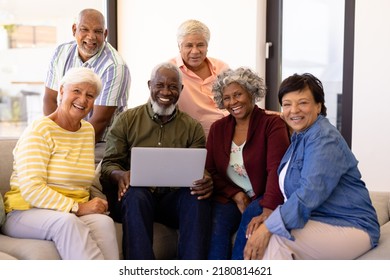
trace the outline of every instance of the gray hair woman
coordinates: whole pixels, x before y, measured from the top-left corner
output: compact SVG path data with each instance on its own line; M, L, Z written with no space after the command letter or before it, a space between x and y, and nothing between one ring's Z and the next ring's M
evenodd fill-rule
M214 187L211 246L208 254L209 259L230 259L232 255L231 237L237 230L237 235L233 251L233 259L242 252L246 241L246 237L259 227L279 204L283 202L283 196L279 188L277 173L277 167L289 144L289 140L287 126L278 115L268 115L254 103L265 97L265 86L263 80L257 73L246 67L241 67L235 70L230 69L221 73L213 85L214 99L219 109L226 109L230 114L212 124L207 142L207 152L206 168L212 176Z
M252 103L254 104L262 100L265 96L266 92L266 88L263 80L260 76L250 69L245 67L241 67L235 70L230 69L226 71L219 75L217 81L213 84L214 99L219 109L225 109L223 98L223 92L226 86L230 85L232 83L236 83L240 85L252 96Z
M82 67L68 70L60 83L60 102L56 110L51 114L35 121L24 131L14 150L14 168L11 178L11 190L5 194L5 204L7 215L7 219L2 229L5 234L13 237L49 240L54 242L60 257L64 259L119 259L114 222L105 213L108 207L107 201L97 197L90 200L89 189L95 176L94 159L94 130L91 124L83 119L93 108L94 102L102 87L101 79L90 69Z

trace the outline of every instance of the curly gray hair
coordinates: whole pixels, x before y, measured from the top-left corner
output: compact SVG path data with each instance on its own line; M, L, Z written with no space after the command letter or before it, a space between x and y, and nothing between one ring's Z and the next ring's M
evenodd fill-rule
M226 86L230 85L232 83L237 83L243 87L252 97L253 103L259 102L265 97L266 91L266 87L262 78L255 72L249 68L245 67L240 67L235 70L229 69L219 74L215 82L214 82L212 90L214 94L214 100L219 108L222 109L224 108L223 101L223 92Z

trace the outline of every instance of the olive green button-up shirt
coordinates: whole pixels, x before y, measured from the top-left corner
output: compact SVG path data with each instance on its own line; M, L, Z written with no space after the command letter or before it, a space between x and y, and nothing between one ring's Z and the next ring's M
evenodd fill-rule
M156 114L153 113L150 102L146 104L130 109L117 116L106 138L106 147L104 157L102 163L101 178L108 181L111 173L115 170L122 170L124 171L131 170L130 161L132 147L156 147L201 148L205 148L205 135L201 124L187 114L177 109L169 121L162 123Z

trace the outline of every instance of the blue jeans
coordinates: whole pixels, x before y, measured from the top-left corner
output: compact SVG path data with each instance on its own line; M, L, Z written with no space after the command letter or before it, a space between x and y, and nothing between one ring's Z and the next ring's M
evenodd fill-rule
M249 223L252 219L254 217L258 216L263 212L263 208L259 205L259 201L261 197L260 197L250 203L244 212L241 219L241 222L238 229L236 238L234 243L232 257L233 260L243 260L243 252L247 241L246 236L246 230Z
M229 202L224 204L217 202L213 202L212 207L212 224L210 246L208 257L209 260L224 260L231 259L232 247L232 235L236 232L240 222L241 218L241 214L239 210L234 202Z
M127 191L122 200L121 207L123 231L123 249L124 259L142 260L151 259L155 259L153 248L153 223L158 222L174 228L178 228L180 237L178 244L178 259L184 259L188 260L199 259L207 259L211 221L210 200L198 200L196 196L190 194L189 188L183 188L163 194L152 193L149 188L135 187L130 187Z

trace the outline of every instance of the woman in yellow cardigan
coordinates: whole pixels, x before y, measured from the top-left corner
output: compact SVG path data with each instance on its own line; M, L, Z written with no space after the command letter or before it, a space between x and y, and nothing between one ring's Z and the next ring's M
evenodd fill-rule
M104 214L107 210L108 206L106 201L100 198L89 199L89 189L94 178L94 149L95 137L93 126L82 119L93 109L94 101L101 91L102 85L100 78L89 68L73 68L68 70L60 83L60 99L58 109L48 116L43 117L33 122L23 133L14 150L14 159L13 172L11 178L11 189L5 195L5 204L7 219L1 230L6 234L13 237L39 239L53 241L62 259L119 259L114 223L111 218Z

